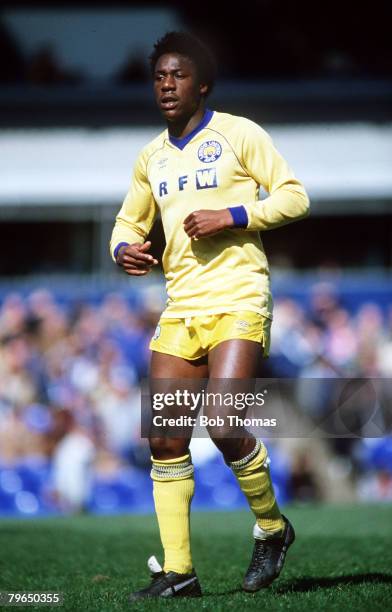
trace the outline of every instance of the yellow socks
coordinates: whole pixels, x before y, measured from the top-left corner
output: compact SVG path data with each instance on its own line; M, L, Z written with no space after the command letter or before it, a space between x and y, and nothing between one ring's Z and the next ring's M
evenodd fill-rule
M151 476L153 480L153 493L161 540L165 555L164 572L173 571L184 574L192 572L193 567L190 549L190 507L194 492L194 470L190 454L170 460L157 460L152 457L152 467ZM230 463L241 489L246 496L250 507L256 518L257 527L255 526L254 536L262 539L283 529L285 525L281 515L275 498L268 465L269 461L266 448L260 441L256 441L256 445L254 449L247 457Z
M261 442L257 440L256 445L252 452L247 456L242 459L229 463L238 481L240 488L247 498L249 505L255 516L258 527L257 533L260 539L283 529L285 525L283 520L275 497L269 469L269 461L267 450Z
M152 466L151 477L153 481L153 493L161 540L165 555L164 572L173 571L180 573L189 573L193 568L190 549L190 507L194 492L194 468L189 454L170 460L157 460L152 457Z

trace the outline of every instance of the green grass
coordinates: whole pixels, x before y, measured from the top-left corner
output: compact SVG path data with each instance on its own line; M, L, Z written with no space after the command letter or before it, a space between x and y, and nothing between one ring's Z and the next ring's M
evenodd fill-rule
M131 606L138 610L249 610L279 610L368 611L392 609L392 506L318 506L285 508L296 529L297 540L289 552L282 575L271 587L253 595L243 593L240 588L242 577L251 556L252 542L250 537L252 522L251 514L245 512L221 513L194 513L192 519L192 537L194 561L205 596L200 599L157 600ZM87 516L26 521L0 520L0 590L47 591L62 591L66 597L62 608L22 607L27 610L57 610L107 612L130 609L126 599L129 592L145 585L149 578L146 562L148 555L155 554L161 558L159 541L154 516L99 517Z

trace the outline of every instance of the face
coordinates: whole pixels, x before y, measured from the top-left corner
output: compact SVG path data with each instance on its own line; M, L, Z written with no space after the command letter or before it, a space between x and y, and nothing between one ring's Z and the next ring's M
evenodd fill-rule
M188 119L196 112L199 107L203 97L207 92L207 85L200 83L194 63L186 57L176 53L169 53L161 56L156 63L154 74L154 87L156 102L167 122L180 122Z

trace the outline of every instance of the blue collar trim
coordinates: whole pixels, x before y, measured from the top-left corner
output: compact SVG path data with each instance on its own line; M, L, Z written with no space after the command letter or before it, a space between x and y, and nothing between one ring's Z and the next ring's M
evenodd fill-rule
M172 144L181 150L183 150L185 147L193 138L196 134L206 127L206 126L210 121L212 117L214 112L209 109L206 109L204 115L202 119L196 128L186 136L182 138L177 138L173 136L169 135L169 139Z

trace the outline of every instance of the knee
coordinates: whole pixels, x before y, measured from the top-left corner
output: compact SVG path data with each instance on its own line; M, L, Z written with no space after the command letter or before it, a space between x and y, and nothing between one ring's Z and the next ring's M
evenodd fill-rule
M153 437L149 439L151 453L154 459L161 460L168 460L183 456L189 452L189 440L183 439Z
M248 454L254 445L254 439L250 438L240 438L212 437L212 441L222 454L226 463L229 464Z

